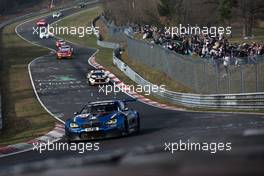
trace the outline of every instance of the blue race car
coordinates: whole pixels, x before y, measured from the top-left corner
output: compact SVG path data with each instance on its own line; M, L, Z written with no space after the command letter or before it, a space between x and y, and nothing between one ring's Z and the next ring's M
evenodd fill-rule
M139 132L140 128L140 120L138 112L134 110L130 109L125 104L130 101L135 101L133 100L111 100L109 101L101 101L88 103L80 112L75 113L75 117L68 119L65 124L65 136L68 142L82 140L103 139L107 138L123 136L137 132Z

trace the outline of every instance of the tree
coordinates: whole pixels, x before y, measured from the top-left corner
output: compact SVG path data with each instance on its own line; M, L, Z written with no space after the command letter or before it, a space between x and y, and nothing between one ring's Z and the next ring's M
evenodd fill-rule
M175 13L175 6L174 2L176 1L173 0L160 0L160 3L158 5L158 10L159 14L161 17L165 17L167 22L172 21L172 19Z
M256 22L256 20L260 19L263 15L264 7L264 1L262 0L253 0L255 1L247 0L239 0L238 3L238 8L239 14L242 19L243 27L243 36L252 36L252 31L253 27Z
M188 2L184 4L185 1L183 0L160 0L157 6L157 7L160 17L164 17L167 24L173 24L184 23L186 20L187 13L188 9L186 6L186 4L190 5L190 3Z
M228 25L230 25L230 21L232 17L232 12L233 4L234 6L233 0L221 0L219 3L219 12L220 22L226 23L227 21Z
M151 15L158 15L157 9L157 5L159 0L125 0L127 1L121 0L104 0L103 3L104 13L107 18L111 21L113 21L118 25L125 25L129 22L130 23L134 23L141 24L145 23L145 24L149 22L149 20L153 22L153 21L155 17Z

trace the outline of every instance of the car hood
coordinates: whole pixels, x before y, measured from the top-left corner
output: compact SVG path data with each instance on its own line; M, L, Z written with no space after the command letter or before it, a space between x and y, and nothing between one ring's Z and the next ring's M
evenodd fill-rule
M73 118L73 121L78 124L82 124L92 121L99 121L103 123L104 123L111 119L112 118L121 116L123 115L119 112L112 112L114 113L100 114L95 115L89 114L82 114L78 115Z

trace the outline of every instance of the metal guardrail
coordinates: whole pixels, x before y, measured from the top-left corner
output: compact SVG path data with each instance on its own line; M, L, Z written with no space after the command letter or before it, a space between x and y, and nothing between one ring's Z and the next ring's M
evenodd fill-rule
M119 44L108 42L97 40L97 45L101 46L102 47L113 49L119 48Z
M160 90L156 92L151 92L152 95L156 97L169 102L173 104L186 106L188 107L197 108L230 109L248 109L246 110L254 109L252 110L264 109L264 92L256 93L232 94L207 94L209 95L196 94L182 93L165 90L164 92ZM147 85L154 86L153 84L143 78L131 68L124 63L124 62L119 59L113 54L113 63L127 76L138 84L143 86Z

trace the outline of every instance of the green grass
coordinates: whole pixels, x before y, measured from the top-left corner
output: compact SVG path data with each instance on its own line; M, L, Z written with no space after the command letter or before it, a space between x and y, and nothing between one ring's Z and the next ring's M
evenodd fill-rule
M2 82L3 106L4 128L0 135L0 146L3 146L31 140L44 134L51 130L54 126L55 121L41 106L36 98L32 88L28 72L27 64L35 58L49 53L49 51L40 47L35 46L26 42L17 36L15 32L15 27L20 23L15 23L4 28L1 33L1 62L2 66L1 73Z

